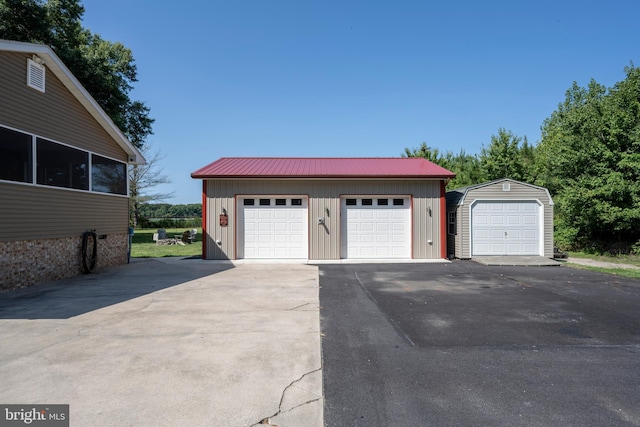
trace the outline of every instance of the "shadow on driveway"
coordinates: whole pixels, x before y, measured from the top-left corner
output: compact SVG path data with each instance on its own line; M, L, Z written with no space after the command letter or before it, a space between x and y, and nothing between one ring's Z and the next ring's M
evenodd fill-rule
M176 257L168 258L133 258L129 264L107 268L96 273L82 275L21 289L0 293L0 319L66 319L146 295L159 290L175 286L233 268L233 264L229 263L206 262L199 259Z

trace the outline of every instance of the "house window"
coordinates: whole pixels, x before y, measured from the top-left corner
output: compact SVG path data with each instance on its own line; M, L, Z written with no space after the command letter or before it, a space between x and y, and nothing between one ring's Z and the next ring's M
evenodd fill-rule
M1 127L0 128L0 180L5 180L28 183L33 183L33 157L32 136L27 134Z
M377 205L382 206L387 206L388 204L388 199L377 199Z
M262 206L270 206L271 202L271 200L269 199L260 199L259 201L259 205Z
M276 199L275 202L276 206L285 206L286 204L286 199Z
M369 206L373 205L373 200L371 199L362 199L362 205L365 206Z
M127 169L124 163L117 161L93 154L92 156L91 179L92 191L125 195L127 194Z
M88 169L88 153L80 150L40 138L36 138L37 178L37 183L41 185L69 188L84 190L89 190Z
M396 206L403 206L404 204L404 199L393 199L393 205Z
M457 234L456 233L456 222L457 216L456 211L449 211L448 214L448 234L453 235Z
M356 199L346 199L346 205L349 206L355 206L356 204Z
M294 206L302 206L302 199L296 198L295 199L291 199L291 205Z
M253 199L244 199L243 201L243 205L246 206L251 206L255 205L255 200Z

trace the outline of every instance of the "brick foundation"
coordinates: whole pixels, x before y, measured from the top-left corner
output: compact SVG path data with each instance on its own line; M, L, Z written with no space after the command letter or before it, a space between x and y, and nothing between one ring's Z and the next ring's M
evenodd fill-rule
M82 236L77 237L23 241L0 242L0 291L27 287L36 284L71 277L82 273L81 254ZM128 234L119 234L117 235L107 235L105 239L97 239L97 256L96 271L109 266L124 264L127 262Z

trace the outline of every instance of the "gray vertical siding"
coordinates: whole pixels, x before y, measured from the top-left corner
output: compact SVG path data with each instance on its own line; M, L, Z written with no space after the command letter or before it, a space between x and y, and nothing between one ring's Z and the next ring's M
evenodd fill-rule
M309 259L316 260L341 259L340 220L341 196L352 195L403 195L412 197L412 221L413 225L412 246L413 259L440 259L442 242L440 236L440 181L435 180L274 180L229 179L227 180L207 180L206 199L207 218L205 220L208 233L206 259L235 259L237 248L236 234L237 220L236 196L251 195L284 195L308 197L309 215ZM223 207L230 218L228 227L221 227L218 219ZM326 228L317 224L316 217L325 217ZM432 240L431 245L426 242Z
M499 181L485 186L468 189L462 203L456 207L458 222L458 233L455 237L455 257L465 259L471 256L470 251L471 247L470 206L477 200L493 200L497 201L506 200L520 201L537 200L541 203L540 209L543 209L543 233L544 257L553 258L553 203L547 192L543 189L510 180L510 191L503 191L503 182ZM449 204L450 209L455 207Z

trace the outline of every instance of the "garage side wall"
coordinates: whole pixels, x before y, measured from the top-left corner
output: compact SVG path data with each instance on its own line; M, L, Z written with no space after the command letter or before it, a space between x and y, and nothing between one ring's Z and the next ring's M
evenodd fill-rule
M412 196L412 243L413 259L437 259L441 257L441 244L447 244L440 239L440 180L275 180L231 179L228 180L207 180L206 190L207 232L206 259L235 259L237 253L236 240L238 223L237 219L236 196L253 195L275 196L280 195L308 197L309 207L309 259L316 260L341 259L340 221L341 197L349 195L399 195ZM219 216L224 209L227 213L229 222L227 227L220 226ZM317 224L317 217L324 217L326 227Z
M456 236L455 257L464 259L470 258L471 246L470 206L477 200L518 200L522 201L527 200L539 200L542 204L541 208L544 210L543 217L544 257L553 258L553 204L547 192L543 189L512 181L510 181L509 191L503 191L503 182L497 182L493 184L469 190L463 200L462 204L458 206L457 210L458 226L458 236Z

